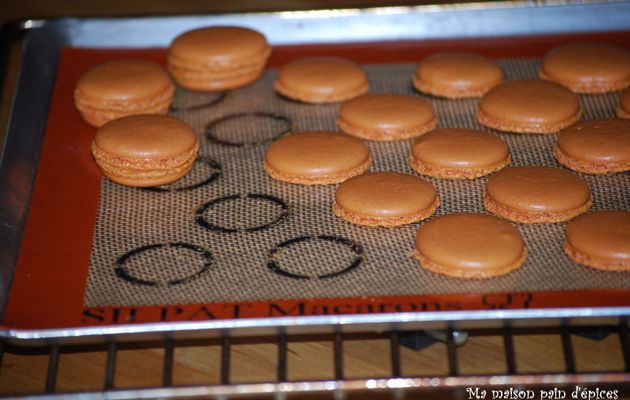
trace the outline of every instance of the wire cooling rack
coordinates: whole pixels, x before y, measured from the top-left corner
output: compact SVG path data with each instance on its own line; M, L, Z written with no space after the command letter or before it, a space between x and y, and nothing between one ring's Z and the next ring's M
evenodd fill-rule
M469 331L469 341L458 346L462 332L450 330L436 333L445 335L441 341L435 340L436 332L408 331L392 331L381 333L332 334L312 336L279 334L275 336L236 338L227 335L211 340L175 340L168 337L161 341L141 344L121 343L113 337L104 337L105 343L88 346L50 344L42 347L19 347L5 343L0 344L0 388L3 395L50 395L79 398L185 398L201 396L215 399L266 398L282 399L287 398L415 398L420 395L438 398L470 398L471 390L533 390L538 397L539 390L563 390L570 395L577 385L587 389L618 390L621 399L630 394L630 342L628 324L625 320L616 326L596 326L572 327L568 323L556 328L512 328L507 320L505 328ZM182 374L176 371L180 364L190 357L209 355L200 381L194 385L180 383ZM78 360L105 360L101 376L73 375L71 362L60 363L60 359L69 355ZM314 346L318 358L307 362L317 374L318 366L325 365L320 375L323 379L304 379L304 360L298 362L295 357L304 352L304 346ZM125 363L137 353L138 363L150 348L152 365L143 366L148 372L139 380ZM580 349L590 347L601 353L600 363L580 362ZM249 358L247 364L239 354L244 347L250 350L265 347L266 359ZM547 355L544 362L538 363L530 343L542 342ZM268 379L251 381L247 376L248 371L263 369ZM32 374L37 364L41 373L38 380L31 377L20 386L17 382L20 375ZM77 385L91 390L71 390L66 387L69 378ZM485 364L493 371L483 373L470 372ZM368 355L369 360L353 357L357 352Z

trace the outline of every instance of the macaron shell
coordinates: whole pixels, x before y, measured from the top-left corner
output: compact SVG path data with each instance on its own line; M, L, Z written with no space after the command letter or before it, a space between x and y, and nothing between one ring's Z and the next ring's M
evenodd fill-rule
M157 178L146 178L141 180L137 177L129 178L129 177L110 174L105 174L107 178L116 183L127 186L134 187L145 188L159 186L164 185L175 182L188 174L192 168L192 163L188 169L184 169L180 172L175 174L170 174Z
M567 224L565 232L565 252L575 261L580 264L595 268L612 271L625 271L630 270L630 211L597 211L579 216Z
M278 77L275 83L275 88L280 94L299 101L315 103L336 102L347 100L366 93L368 89L367 75L357 64L341 58L327 57L297 59L286 64L280 69Z
M104 158L99 156L97 151L93 149L93 153L96 160L104 175L109 179L117 183L128 186L137 187L147 187L163 185L174 182L188 174L192 169L199 149L196 147L188 153L176 159L168 160L153 160L149 161L132 163L120 162L120 159Z
M76 85L74 93L75 104L84 120L94 126L99 127L111 120L128 115L153 113L158 114L166 114L174 96L175 88L170 78L164 69L154 62L138 59L120 59L97 65L83 73Z
M101 148L93 141L92 146L92 153L97 163L105 173L120 176L124 176L139 177L141 174L144 178L168 174L182 169L193 162L196 157L198 150L197 144L188 150L179 154L171 156L165 156L161 158L129 158L121 156L114 152L105 151Z
M336 183L363 172L370 166L371 160L369 149L362 141L339 133L314 131L297 133L285 136L273 142L268 148L265 155L264 166L267 173L275 179L304 184L323 184Z
M475 53L439 53L427 57L421 61L413 76L413 85L418 91L432 95L450 98L461 98L481 96L493 87L502 82L503 78L503 71L491 60Z
M165 92L163 96L161 95L156 96L156 103L151 105L145 105L141 103L137 104L127 104L127 109L123 109L119 105L114 109L99 108L97 105L93 105L86 102L77 103L77 107L83 119L92 126L100 127L110 121L130 115L145 114L155 114L164 115L168 114L173 98L174 92L174 85L173 90L169 92Z
M149 186L168 183L180 178L190 171L198 153L198 144L196 136L192 128L184 122L174 117L158 115L135 115L125 117L109 122L98 130L92 143L92 152L95 160L105 175L116 182L132 186Z
M597 42L581 42L561 46L553 49L544 56L542 65L539 74L541 78L555 81L562 84L579 93L601 93L623 89L630 86L630 52L623 48L609 43Z
M620 98L620 101L617 110L617 116L620 118L630 118L630 89L626 89L622 94Z
M600 173L619 172L630 170L630 119L599 119L579 123L561 132L558 138L554 154L559 162L571 169L588 173Z
M167 57L168 69L179 85L190 90L207 91L215 91L228 90L247 85L260 77L272 50L263 34L247 28L228 26L215 26L186 32L177 37L170 46Z
M154 62L138 59L123 59L121 60L114 60L94 66L81 75L76 87L76 91L78 95L96 99L103 103L115 106L121 102L125 102L137 100L145 100L162 93L169 88L174 89L172 82L164 69Z
M461 178L467 178L471 179L491 173L508 165L511 160L507 144L500 138L489 133L477 130L457 128L443 128L428 133L416 139L412 147L410 157L410 164L419 173L437 177L454 179Z
M135 159L162 159L177 156L194 148L197 142L194 132L190 126L181 120L170 116L136 115L112 121L97 131L94 140L95 145L102 151L114 154L120 157Z
M434 128L437 124L437 120L431 104L425 100L415 96L381 93L372 93L363 95L348 101L342 105L337 123L341 130L352 135L371 140L388 140L403 139L420 135Z
M506 221L488 214L464 213L445 215L435 218L421 226L417 233L415 250L423 268L450 276L466 278L486 278L505 274L521 266L526 259L527 253L521 234L515 227Z
M413 175L395 172L373 172L356 176L345 181L337 188L333 210L337 216L356 224L371 226L396 226L415 222L428 217L433 214L439 205L439 200L436 190L431 183Z
M216 91L229 90L244 86L256 80L262 75L264 67L266 61L261 61L259 64L251 67L228 69L218 72L209 73L205 71L201 71L185 69L179 70L175 67L171 66L171 73L176 77L178 85L189 90L196 91Z
M198 29L186 32L177 37L172 43L169 49L169 57L189 63L206 67L218 67L217 65L233 67L255 63L270 52L270 47L267 43L265 36L258 32L247 28L230 26L217 26Z
M477 114L478 121L485 126L504 131L520 133L553 133L573 124L578 120L581 114L581 107L577 96L567 88L554 82L541 80L516 80L501 84L490 90L481 100Z
M490 211L502 217L519 222L528 223L557 222L569 219L586 211L592 205L592 199L590 191L585 181L577 175L558 168L554 168L538 166L524 166L504 169L491 176L488 180L484 197L484 206Z

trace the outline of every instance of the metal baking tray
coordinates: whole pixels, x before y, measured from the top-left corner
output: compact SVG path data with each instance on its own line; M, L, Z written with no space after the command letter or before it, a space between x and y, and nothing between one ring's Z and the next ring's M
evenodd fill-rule
M208 25L245 25L263 32L272 45L363 43L394 41L458 39L630 31L630 2L591 2L576 4L561 2L509 2L284 12L199 16L98 19L27 20L13 26L23 35L19 74L12 101L10 117L4 138L0 175L0 283L2 290L1 317L4 313L29 209L29 204L57 66L62 48L164 48L181 32ZM400 329L460 329L505 326L579 324L615 324L630 315L630 306L529 309L525 308L454 311L438 311L232 319L202 321L67 327L48 329L2 328L0 338L33 343L50 340L75 341L99 341L114 335L119 341L171 337L210 337L228 334L233 336L287 333L341 332Z

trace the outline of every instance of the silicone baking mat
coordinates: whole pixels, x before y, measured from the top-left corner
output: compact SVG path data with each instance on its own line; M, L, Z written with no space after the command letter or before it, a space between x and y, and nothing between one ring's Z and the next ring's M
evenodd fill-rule
M603 288L630 288L630 274L598 271L573 264L562 251L565 224L516 225L523 235L530 254L525 266L503 277L484 280L464 280L442 276L421 269L412 254L419 223L397 228L375 228L355 226L337 218L330 209L337 185L306 186L274 181L261 168L267 143L287 131L338 130L335 123L340 105L312 105L290 101L276 95L272 87L278 71L269 69L257 83L221 96L178 91L172 113L193 125L201 144L200 158L193 173L184 181L159 191L128 188L103 179L85 302L89 306L178 304L235 301L425 294L484 293ZM430 98L413 92L409 81L416 64L365 65L371 92L403 93L427 98L436 110L440 127L484 128L474 120L479 99L453 100ZM429 179L437 189L442 202L436 216L454 212L483 212L482 195L488 178L472 180ZM551 154L557 135L522 135L495 132L508 142L514 165L542 165L560 167ZM584 175L594 195L594 209L630 209L630 181L627 173L601 176ZM374 161L370 171L396 171L414 174L407 160L414 139L390 142L368 142ZM585 119L613 116L618 100L617 94L581 96ZM508 79L536 78L539 59L498 60Z
M86 68L113 58L139 57L165 63L165 49L98 50L69 48L62 50L20 255L2 321L4 326L27 329L163 321L181 321L232 318L378 313L429 310L467 310L515 308L589 307L630 304L628 273L606 273L575 265L561 251L564 224L517 225L531 253L523 268L503 277L480 281L454 279L423 271L411 255L418 223L394 229L358 227L337 219L330 210L335 186L302 187L269 179L260 167L266 146L279 135L315 129L334 130L339 105L307 105L283 99L274 94L272 85L278 66L295 57L316 55L340 55L362 63L370 78L370 92L406 93L427 98L434 106L441 126L480 128L473 118L479 99L453 101L423 96L412 91L409 78L419 58L441 50L471 50L498 58L508 78L534 77L541 55L556 44L594 35L541 38L518 38L276 47L264 77L252 85L222 94L193 93L178 89L171 113L193 125L203 146L193 172L181 182L152 190L128 188L104 180L94 163L89 148L95 129L82 121L73 104L72 95L77 79ZM432 180L443 202L436 215L461 211L482 211L481 197L487 178L471 181ZM550 154L556 135L515 135L495 132L509 143L514 165L540 164L558 166ZM603 176L584 176L594 194L594 209L630 209L630 179L628 173ZM392 170L413 173L406 161L413 140L384 143L367 142L375 160L371 171ZM579 96L585 111L583 119L613 116L619 95L615 94ZM594 37L622 44L627 35L603 34Z

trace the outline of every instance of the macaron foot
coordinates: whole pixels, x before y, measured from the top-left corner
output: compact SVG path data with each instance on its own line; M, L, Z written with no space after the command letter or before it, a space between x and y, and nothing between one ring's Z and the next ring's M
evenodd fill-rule
M579 160L571 157L562 151L559 147L555 147L553 151L554 156L559 163L572 170L578 172L590 174L605 174L622 172L630 170L630 162L606 163L598 163Z
M413 252L414 256L418 261L421 267L426 270L436 273L456 278L469 279L486 279L495 277L505 275L521 267L527 259L528 255L527 249L523 246L523 251L519 257L514 263L494 269L477 269L475 270L459 269L439 264L430 260L417 250Z
M332 206L333 211L335 215L353 224L371 227L384 227L391 228L418 222L428 218L434 214L440 204L440 200L436 197L432 204L425 209L413 215L408 216L386 217L373 217L359 214L347 210L342 207L335 201Z
M563 243L563 250L570 258L578 264L592 268L605 271L630 271L630 259L613 261L595 257L588 254L580 250L566 241Z
M528 224L547 223L553 223L567 221L587 211L592 205L592 197L583 205L577 208L567 211L545 212L537 212L539 213L518 211L508 207L494 200L485 192L483 199L484 208L496 215L511 221Z

